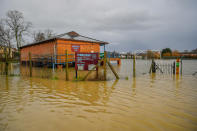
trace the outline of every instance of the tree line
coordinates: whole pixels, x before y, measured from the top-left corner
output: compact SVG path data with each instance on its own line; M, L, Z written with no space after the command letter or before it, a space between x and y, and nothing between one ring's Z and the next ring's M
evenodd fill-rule
M15 10L11 10L6 13L5 18L0 18L0 49L5 47L9 49L7 53L9 56L10 52L10 49L14 47L16 47L18 50L19 51L21 46L26 42L24 38L25 37L29 37L33 38L33 41L31 42L36 42L51 38L52 37L56 34L50 29L47 29L43 31L32 31L33 27L33 26L32 22L26 21L24 17L22 12Z

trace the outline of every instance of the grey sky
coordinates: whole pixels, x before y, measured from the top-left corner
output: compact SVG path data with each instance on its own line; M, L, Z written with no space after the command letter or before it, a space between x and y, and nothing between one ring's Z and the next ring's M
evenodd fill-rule
M101 40L109 42L110 44L107 49L111 50L126 51L131 51L139 49L159 49L167 47L180 50L197 48L197 0L0 0L0 18L4 17L8 10L17 10L23 12L25 19L33 23L33 29L36 30L52 29L57 33L65 33L73 30L81 34Z

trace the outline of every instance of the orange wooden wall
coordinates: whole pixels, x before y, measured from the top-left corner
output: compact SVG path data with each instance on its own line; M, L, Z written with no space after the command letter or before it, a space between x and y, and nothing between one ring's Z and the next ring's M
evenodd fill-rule
M66 49L68 52L68 54L74 54L72 55L68 55L69 61L74 61L74 58L73 60L75 52L72 52L71 47L73 45L80 45L80 52L93 53L93 52L96 53L96 52L100 53L100 45L97 43L84 42L76 41L59 40L58 40L57 39L57 43L58 43L56 48L57 52L57 54L65 54ZM63 56L60 57L62 58L58 57L57 58L57 59L63 59L63 61L61 60L62 61L60 62L65 62L65 57ZM61 61L57 60L57 62L59 62Z
M57 54L65 54L65 50L69 50L68 51L69 54L73 54L75 53L71 51L71 45L80 45L80 52L92 52L90 51L95 52L100 52L100 45L97 43L84 42L74 41L61 40L57 40Z
M22 48L21 51L20 56L21 54L21 61L28 61L29 59L29 52L31 52L33 58L34 57L36 56L34 55L45 55L49 54L53 55L54 51L54 49L55 41L51 41L53 42L48 42L40 44L35 45Z
M74 57L75 52L72 52L71 47L71 45L80 45L80 52L85 52L89 53L94 52L94 53L96 52L100 53L100 45L98 43L84 42L76 41L62 40L58 39L58 40L50 42L43 43L26 47L25 47L21 49L21 61L28 61L29 59L28 53L31 52L32 54L32 58L35 55L53 55L54 53L54 47L56 47L56 54L58 55L65 54L66 49L68 52L68 54L74 54L67 57L71 58L75 58ZM63 56L60 58L64 60L61 62L65 62L65 56ZM74 61L74 59L70 59L69 61ZM60 59L59 55L57 58L58 59ZM53 45L57 44L56 45L56 46ZM58 60L57 62L59 62Z

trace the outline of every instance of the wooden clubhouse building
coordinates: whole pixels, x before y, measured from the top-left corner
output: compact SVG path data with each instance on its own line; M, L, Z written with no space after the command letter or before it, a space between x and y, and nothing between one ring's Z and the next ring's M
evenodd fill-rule
M94 53L100 53L100 49L102 45L103 46L105 52L105 45L110 43L94 39L89 37L83 36L73 31L70 32L58 35L49 39L44 40L39 42L34 43L23 46L20 49L20 59L21 63L27 63L29 60L29 52L30 54L31 52L33 65L47 63L55 63L56 65L60 65L65 63L65 52L67 49L67 51L69 55L69 62L74 62L74 56L75 52Z

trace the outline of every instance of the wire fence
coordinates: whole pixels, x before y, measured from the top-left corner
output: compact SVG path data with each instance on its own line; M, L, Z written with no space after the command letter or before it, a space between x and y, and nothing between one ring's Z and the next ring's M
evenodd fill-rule
M75 54L70 53L69 51L67 55L64 50L61 54L55 55L51 54L39 55L32 54L32 63L33 67L32 72L33 76L38 77L44 78L61 79L65 79L65 68L64 68L66 64L66 55L68 56L68 62L71 66L69 68L69 72L71 79L75 79L75 67L74 69L75 61ZM116 64L112 63L114 68L117 72L121 79L124 78L128 78L132 77L133 71L133 59L121 59L121 66L120 66ZM29 76L30 72L29 67L29 63L27 60L26 64L22 65L19 63L10 63L8 67L8 75L12 76ZM162 75L169 74L173 74L173 72L175 60L161 60L157 59L159 60L155 60L158 70L155 72L158 74L164 74ZM151 60L148 60L136 59L136 76L144 75L149 73L151 66ZM192 60L184 60L184 63L185 62L183 67L180 66L179 72L185 74L190 75L197 76L196 70L197 71L195 64L196 66L196 61ZM114 76L112 72L108 66L107 68L107 75L108 79L112 79L115 77ZM5 67L6 67L4 63L0 63L0 73L1 75L5 75ZM99 76L103 77L103 67L101 66L100 65ZM87 72L85 71L83 72L78 73L79 78L84 76ZM95 76L95 72L93 72L90 76L94 77ZM185 71L183 73L181 70L181 68ZM60 68L57 66L61 64ZM100 59L102 58L101 56Z

